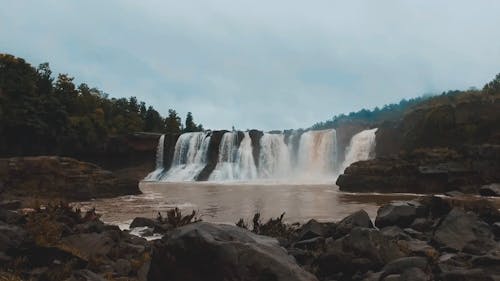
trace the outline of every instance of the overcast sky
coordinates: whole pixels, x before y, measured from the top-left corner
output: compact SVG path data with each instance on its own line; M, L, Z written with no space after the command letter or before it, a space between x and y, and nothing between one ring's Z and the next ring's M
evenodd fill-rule
M206 128L230 128L233 124L237 129L258 128L264 130L306 127L337 114L378 106L431 92L482 86L500 72L500 1L372 1L239 1L235 0L207 1L128 1L122 0L48 1L0 0L0 51L22 57L35 65L48 61L54 73L69 73L80 81L97 87L115 97L135 96L153 106L165 116L169 108L176 109L183 117L192 110L196 121L202 122Z

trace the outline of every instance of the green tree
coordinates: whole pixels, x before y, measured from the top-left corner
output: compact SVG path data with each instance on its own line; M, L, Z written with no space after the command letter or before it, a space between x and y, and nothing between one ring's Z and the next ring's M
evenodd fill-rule
M499 94L500 92L500 73L496 75L496 76L492 81L488 83L483 87L483 91L487 94L493 95L495 94Z
M179 133L182 131L181 124L181 119L178 115L176 111L172 109L168 109L168 116L165 120L165 131L169 133Z
M186 117L185 124L184 132L195 132L199 131L200 128L197 126L193 119L193 116L191 112L188 112Z

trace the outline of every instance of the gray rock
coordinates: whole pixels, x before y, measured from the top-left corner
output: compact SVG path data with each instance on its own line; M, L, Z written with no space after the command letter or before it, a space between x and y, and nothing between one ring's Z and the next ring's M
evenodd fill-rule
M326 247L326 251L319 257L317 262L319 269L321 275L326 276L341 272L350 276L358 272L376 271L382 268L382 266L393 260L403 257L405 253L402 253L394 240L388 238L375 229L363 228L354 228L350 234L336 240L328 240Z
M375 221L375 225L380 228L388 226L393 226L406 227L410 225L417 216L417 210L418 206L413 204L410 202L399 202L397 203L392 203L385 205L378 209L377 214Z
M485 185L480 188L479 190L479 194L483 196L489 196L500 197L500 183L495 183L493 184Z
M256 235L247 230L232 225L219 225L199 222L175 229L161 240L156 246L153 253L148 279L152 281L166 280L200 281L209 279L214 281L231 280L267 280L312 281L317 280L314 276L302 269L295 261L283 248L279 246L277 240L272 238Z
M475 214L470 213L466 213L455 207L441 222L434 234L433 239L440 244L448 248L458 251L462 251L467 244L474 241L479 241L485 251L490 250L491 245L495 245L494 236L489 226L478 218Z
M497 281L493 277L488 274L483 270L478 268L474 269L461 269L447 272L443 272L441 275L441 279L444 281Z
M392 261L383 267L383 272L382 276L385 276L393 274L403 274L407 270L411 268L417 268L421 270L426 271L428 267L428 262L426 258L422 257L404 257Z
M148 218L140 217L135 217L130 225L130 228L142 227L155 228L155 226L159 225L159 222L156 220Z
M307 223L302 226L301 225L300 231L298 237L298 241L305 240L306 240L320 236L324 236L326 232L325 226L317 221L313 219L312 219L307 222Z
M107 281L104 278L89 270L85 269L81 270L75 271L71 274L70 278L66 279L66 281Z
M337 226L336 231L335 237L340 237L349 233L350 233L353 228L357 227L370 228L374 228L373 224L369 216L366 211L362 210L360 210L346 217L339 222Z
M433 280L433 278L425 273L422 269L418 268L410 268L406 270L405 270L401 276L401 281L426 281Z
M123 259L119 259L113 264L113 268L116 273L121 276L126 276L130 273L131 269L132 271L131 264L128 260Z

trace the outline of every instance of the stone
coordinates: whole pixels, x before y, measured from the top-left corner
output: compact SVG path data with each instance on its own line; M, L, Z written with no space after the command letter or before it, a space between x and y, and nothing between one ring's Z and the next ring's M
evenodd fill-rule
M383 206L379 208L377 212L377 216L375 220L375 225L380 228L387 226L393 226L406 227L410 225L417 216L417 206L413 205L409 202L399 202L397 203L391 203Z
M321 276L327 276L341 272L350 276L358 272L363 273L369 271L375 271L380 269L386 264L393 260L403 257L405 254L400 251L398 246L394 240L388 238L375 229L356 227L348 235L336 240L327 240L325 252L320 255L317 261L319 271Z
M433 239L442 246L458 251L462 251L467 244L474 241L482 241L483 243L484 250L490 250L491 245L495 245L494 236L488 224L482 221L474 214L470 213L466 213L458 208L454 208L446 217L445 216L435 231Z
M493 184L485 185L480 188L479 190L479 194L483 196L489 196L500 197L500 183L495 183Z
M177 228L161 239L154 249L148 279L152 281L166 280L200 281L209 279L214 281L231 280L267 280L312 281L317 280L314 276L302 269L295 261L278 243L276 239L257 235L247 230L232 225L221 225L199 222Z
M358 227L370 228L374 228L373 224L369 216L366 211L362 210L360 210L346 217L340 221L337 225L336 231L335 233L335 237L340 237L349 233L353 228Z
M66 281L107 281L104 278L91 271L86 269L82 269L82 270L75 271L71 274L70 278L66 279Z
M382 270L383 273L382 276L393 274L403 274L407 270L413 268L417 268L421 270L426 271L429 265L426 257L404 257L392 261L384 266Z
M123 259L119 259L113 264L113 268L116 273L121 276L125 276L129 275L130 271L132 270L131 265L131 263L127 260Z
M311 219L305 224L301 226L299 230L298 241L306 240L317 237L322 236L324 236L326 232L325 226L322 224L313 219Z

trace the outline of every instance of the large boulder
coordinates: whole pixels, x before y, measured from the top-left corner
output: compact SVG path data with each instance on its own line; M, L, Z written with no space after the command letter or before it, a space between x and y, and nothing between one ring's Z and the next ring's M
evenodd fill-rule
M480 195L487 196L491 196L500 197L500 183L495 183L493 184L485 185L480 188L479 191Z
M244 229L228 225L219 225L199 222L175 229L161 240L154 249L148 276L148 280L154 281L159 280L180 280L184 281L221 280L285 280L292 281L297 280L310 281L317 280L314 276L300 268L295 261L284 249L280 247L275 239L254 234Z
M418 215L419 216L425 215L425 208L416 202L397 202L393 203L387 204L379 208L377 212L377 216L375 220L375 225L380 228L388 226L393 226L406 227L410 225Z
M353 229L348 235L336 240L330 239L327 243L325 252L318 257L317 262L320 276L330 276L337 273L341 273L350 276L358 272L377 271L386 264L396 259L404 257L404 253L400 251L398 246L395 241L383 235L378 230L369 228L362 228L358 227Z
M72 158L51 156L41 156L37 157L28 157L8 158L0 159L0 186L3 186L2 194L6 197L21 197L34 196L38 198L59 198L71 200L87 200L92 198L107 197L111 197L130 194L136 194L140 193L137 180L116 177L112 172L104 170L94 164L78 161Z
M489 225L481 220L474 213L466 213L462 210L458 208L454 208L447 216L443 218L440 224L435 231L433 239L439 244L443 246L457 251L468 250L473 250L475 252L486 252L492 248L495 244L494 235Z
M334 237L340 237L349 233L350 233L353 228L357 227L370 228L374 227L372 222L367 212L363 210L360 210L346 217L339 222L336 228Z

